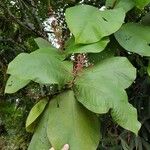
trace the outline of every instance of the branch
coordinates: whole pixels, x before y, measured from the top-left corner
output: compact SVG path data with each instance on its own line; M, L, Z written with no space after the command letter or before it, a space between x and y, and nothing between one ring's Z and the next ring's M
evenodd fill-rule
M47 39L46 35L45 35L39 31L37 31L30 27L29 25L25 24L18 19L18 18L15 17L17 16L14 16L8 7L9 6L3 6L1 3L0 6L4 11L6 13L7 13L12 20L24 28L30 31L36 35L40 37L44 37L42 38Z
M0 43L3 42L10 42L17 45L19 47L24 51L26 51L26 49L20 44L16 42L12 39L8 38L10 39L0 39Z

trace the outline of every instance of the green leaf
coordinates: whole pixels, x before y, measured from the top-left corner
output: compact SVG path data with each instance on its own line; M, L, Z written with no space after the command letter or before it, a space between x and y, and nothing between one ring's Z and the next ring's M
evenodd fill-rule
M135 5L134 1L130 0L118 0L118 2L116 4L115 8L123 8L125 12L127 12L132 9Z
M41 84L56 84L63 85L65 84L72 78L71 75L65 67L60 59L58 54L52 50L51 52L50 49L40 49L30 54L24 53L20 54L9 64L8 68L7 73L22 79L25 80L31 80Z
M62 54L61 51L60 51L52 46L50 47L41 48L31 53L32 54L36 54L41 53L46 54L50 56L52 55L53 56L60 60L64 60L63 52Z
M29 145L28 150L49 150L51 147L51 145L47 137L47 124L49 115L49 111L48 107L47 107L42 116L40 121L37 126L33 136Z
M88 109L96 113L97 113L101 114L106 113L111 109L111 113L114 120L115 121L120 125L126 129L127 129L137 134L140 127L140 123L137 120L137 113L136 109L132 108L134 107L128 103L128 100L127 95L124 89L128 87L134 80L136 76L135 68L130 64L126 58L122 57L115 57L113 58L107 59L103 61L99 64L92 68L92 67L81 73L76 79L75 85L74 89L76 94L77 99Z
M69 28L75 37L75 43L78 44L85 44L94 43L99 41L104 37L109 35L115 32L120 28L124 21L125 15L124 11L121 9L108 10L104 11L100 11L99 9L92 6L86 5L77 5L79 6L72 7L67 9L65 15L66 13L66 21L68 25Z
M150 56L150 34L146 34L149 33L150 33L150 27L148 26L141 25L136 23L128 23L124 25L123 25L119 31L115 33L115 36L120 45L125 49L129 51L134 52L143 56Z
M73 77L73 63L71 61L67 61L67 60L62 63L64 64L66 71L67 69L69 73L72 74Z
M34 39L39 48L41 48L52 47L50 43L49 41L48 43L48 41L44 39L39 37L39 38Z
M133 82L135 80L136 76L136 70L128 60L127 58L123 57L113 57L104 60L97 64L93 67L88 68L88 69L79 75L80 76L86 78L90 78L96 80L97 82L103 80L103 78L108 79L106 80L110 81L115 84L120 86L124 89L128 88Z
M15 76L10 76L8 80L7 81L5 89L5 93L14 93L26 86L30 81L31 80L25 80Z
M50 101L49 108L50 112L49 113L49 118L48 122L47 131L48 137L53 146L56 150L60 150L65 143L69 144L71 150L95 150L97 147L100 139L99 134L100 129L98 128L100 127L97 116L84 108L83 106L76 101L73 91L68 91L59 95L52 100Z
M123 8L125 12L127 12L132 9L135 5L135 2L131 0L106 0L106 7L110 8L108 7L113 8Z
M150 3L150 0L134 0L137 7L141 9L142 9L147 5Z
M29 132L33 132L34 130L32 127L32 125L42 113L44 110L48 102L48 100L47 99L43 99L39 101L31 110L27 118L26 123L26 130Z
M118 0L106 0L105 5L107 8L114 8L114 7L116 4Z
M109 40L108 38L104 39L101 40L95 43L84 45L86 44L77 44L76 46L74 39L75 38L71 38L66 47L65 53L67 54L78 53L97 53L103 51L107 45L109 41Z

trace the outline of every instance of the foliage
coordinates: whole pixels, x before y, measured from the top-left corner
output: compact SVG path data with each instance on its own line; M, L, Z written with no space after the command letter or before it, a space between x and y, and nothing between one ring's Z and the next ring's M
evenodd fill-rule
M24 49L22 53L17 56L9 63L7 71L10 76L6 84L5 93L23 92L27 90L26 84L37 85L44 87L38 97L36 93L36 98L39 102L32 108L28 117L26 126L28 131L35 131L28 148L29 150L48 149L52 146L59 150L63 144L68 143L72 149L96 149L100 140L99 149L105 149L109 148L120 149L148 148L150 146L149 137L145 134L149 133L149 123L150 116L146 111L145 113L149 115L143 120L142 116L144 112L140 112L143 107L145 111L149 109L149 105L141 106L141 102L148 97L143 89L136 86L144 87L149 85L147 71L149 74L148 58L139 56L149 56L149 43L150 37L148 33L150 29L148 25L142 22L139 15L147 16L147 11L142 10L150 1L136 1L131 2L122 0L118 1L110 0L106 0L106 4L107 8L103 11L99 10L101 4L99 2L95 3L84 1L84 5L76 5L79 1L56 2L40 3L46 7L52 5L58 13L58 7L64 4L63 9L65 13L65 18L68 28L65 24L53 27L55 37L60 45L60 50L55 48L45 40L47 38L39 18L37 18L35 7L29 5L35 14L30 15L29 18L24 17L24 14L16 13L16 17L23 15L24 21L16 19L11 13L9 9L5 9L4 5L8 6L7 2L2 4L3 12L7 14L17 22L18 29L22 31L20 27L26 29L25 34L27 30L29 34L21 37L21 41L16 44L19 49ZM35 39L36 45L33 40L33 37L43 37L44 39L39 38ZM23 5L22 9L28 7L21 1ZM31 18L32 15L35 17L34 23ZM131 54L124 50L135 52ZM43 97L49 101L42 101ZM137 87L140 93L136 94ZM70 40L66 43L66 37ZM15 51L15 55L21 52ZM50 87L50 91L46 91L48 87ZM103 128L99 133L99 127ZM94 5L95 7L87 5L86 4ZM40 10L38 5L36 10ZM31 22L27 23L28 18ZM140 129L141 123L143 128ZM111 139L116 136L115 140ZM5 85L5 81L1 84ZM142 96L140 92L144 92ZM137 111L133 106L137 107ZM44 16L41 13L41 18ZM135 18L132 18L133 13ZM2 74L5 75L5 70ZM140 96L141 100L137 97Z
M149 26L146 26L138 24L133 23L130 23L123 25L119 31L115 33L115 36L120 45L125 49L132 52L137 53L140 55L145 56L150 56L150 46L149 44L150 38L148 35L147 37L147 32L149 32L150 30ZM136 43L140 43L140 47L139 44L135 44L135 42L136 40Z
M121 9L108 10L104 11L100 11L97 9L91 6L85 5L84 7L81 5L75 7L69 8L66 11L66 21L69 28L75 37L75 43L78 44L87 44L97 42L101 40L102 38L112 34L120 28L123 22L125 15L124 11ZM76 22L80 19L79 23ZM87 17L90 15L92 17ZM115 14L115 19L114 17Z

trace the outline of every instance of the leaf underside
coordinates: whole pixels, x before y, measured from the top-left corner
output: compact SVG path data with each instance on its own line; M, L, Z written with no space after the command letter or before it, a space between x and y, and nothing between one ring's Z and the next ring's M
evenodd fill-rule
M48 102L48 100L46 99L42 99L35 105L34 106L31 110L27 118L26 123L26 130L29 132L33 132L34 130L35 124L34 123L40 115L41 115L45 108Z
M120 28L120 30L115 33L115 37L119 43L123 48L127 50L138 54L144 56L150 56L150 34L147 33L150 33L150 27L148 26L141 25L136 23L128 23L124 25Z
M70 38L72 39L69 39L68 43L67 43L65 52L66 54L79 53L98 53L104 50L107 45L109 41L109 39L107 38L101 40L95 43L89 44L75 44L74 38Z
M77 99L82 103L85 107L93 112L101 114L106 113L111 109L111 113L114 120L115 121L120 125L126 129L127 129L137 134L140 127L140 124L137 119L137 112L135 108L131 105L128 102L127 94L126 93L124 89L130 86L131 84L134 80L136 76L136 72L135 69L129 62L126 58L122 57L116 57L108 59L107 59L96 65L95 67L91 68L80 74L76 81L74 89L76 94ZM130 121L132 120L133 122Z
M73 150L86 149L95 150L97 147L100 139L100 135L99 133L100 129L100 125L97 116L86 109L75 99L73 91L67 91L57 96L52 99L51 100L44 113L37 127L33 136L30 144L28 150L45 150L50 148L50 143L55 149L56 150L60 150L66 142L70 145L70 149Z
M63 85L67 83L67 82L71 80L72 76L71 77L71 72L67 69L63 63L62 58L62 57L57 51L57 49L51 48L42 48L44 49L40 49L29 54L25 53L22 53L17 56L9 65L8 68L7 73L12 75L8 81L5 92L8 93L12 93L17 91L21 88L23 87L31 81L31 80L38 83L43 84L56 84ZM12 82L11 86L9 86L10 84L10 82ZM13 82L12 80L13 77ZM16 77L16 81L15 79Z
M83 106L76 101L73 91L68 91L61 94L52 100L51 101L49 105L50 112L49 115L48 126L47 131L48 137L51 142L53 147L57 150L59 150L63 147L64 143L68 143L70 145L70 149L73 150L86 149L95 150L97 147L100 139L99 135L99 127L100 127L97 116L84 108Z

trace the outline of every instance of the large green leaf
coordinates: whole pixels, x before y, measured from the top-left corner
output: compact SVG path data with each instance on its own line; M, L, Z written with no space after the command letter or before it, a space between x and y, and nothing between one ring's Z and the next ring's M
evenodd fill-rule
M43 112L45 108L47 103L48 103L48 100L47 99L43 99L39 101L31 110L27 118L26 123L26 130L29 132L33 132L34 130L32 127L32 125L42 113Z
M79 6L72 7L67 9L65 15L66 13L66 21L68 25L69 28L75 37L75 43L85 44L92 43L100 41L103 37L107 36L117 31L121 26L124 21L125 16L125 12L121 9L119 9L100 11L99 9L92 6L86 5L77 5Z
M103 51L107 45L109 41L109 40L108 38L104 39L101 40L95 43L89 44L77 44L76 46L74 39L75 38L71 38L67 44L65 52L66 54L79 53L97 53Z
M80 74L79 76L84 77L84 80L88 81L88 79L93 79L97 81L98 82L102 80L103 80L103 78L108 80L115 84L120 86L124 89L128 88L133 82L135 80L136 76L136 70L128 60L127 58L123 57L111 57L113 58L109 58L102 61L93 67L91 67L85 71Z
M101 114L106 113L111 109L112 116L115 121L120 125L125 128L137 134L138 131L140 127L140 124L137 120L137 112L135 108L133 108L133 106L128 103L128 100L127 95L124 89L125 88L126 88L132 83L135 78L136 74L135 73L135 68L130 64L126 58L122 58L118 57L114 58L106 59L99 64L92 68L92 67L79 75L76 79L75 86L74 91L75 89L76 96L79 101L87 108L93 112Z
M106 7L110 8L108 7L113 8L123 8L125 12L127 12L132 9L135 5L135 2L131 0L106 0Z
M75 99L73 91L68 91L59 95L52 100L50 101L49 108L50 109L47 130L48 137L52 145L56 150L60 150L65 143L69 144L71 150L96 150L97 147L100 139L99 134L100 129L99 128L100 126L96 115L87 110L79 103Z
M150 56L150 34L147 33L150 33L150 27L148 26L141 25L136 23L128 23L124 25L123 25L118 32L115 33L115 36L120 45L127 50L133 52L137 53L143 56Z
M51 145L47 137L47 124L49 116L49 108L47 107L42 116L40 121L37 126L37 128L36 128L33 136L29 145L28 150L49 150L51 147Z
M8 68L7 73L22 79L25 80L30 80L34 81L38 83L45 84L58 84L62 85L69 81L71 77L71 75L64 65L63 66L63 62L60 60L61 54L59 58L59 56L58 53L54 52L52 48L52 52L50 49L40 49L30 54L24 53L20 54L9 64Z
M141 9L143 8L150 3L150 0L134 0L136 4L137 7Z
M53 56L60 60L64 60L63 52L62 54L61 51L60 51L52 46L50 47L51 46L47 47L44 47L37 50L31 53L32 54L36 54L41 53L46 54L50 56Z
M31 80L26 79L28 80L25 80L15 76L10 76L8 80L7 81L5 89L5 93L14 93L26 86L30 81Z

